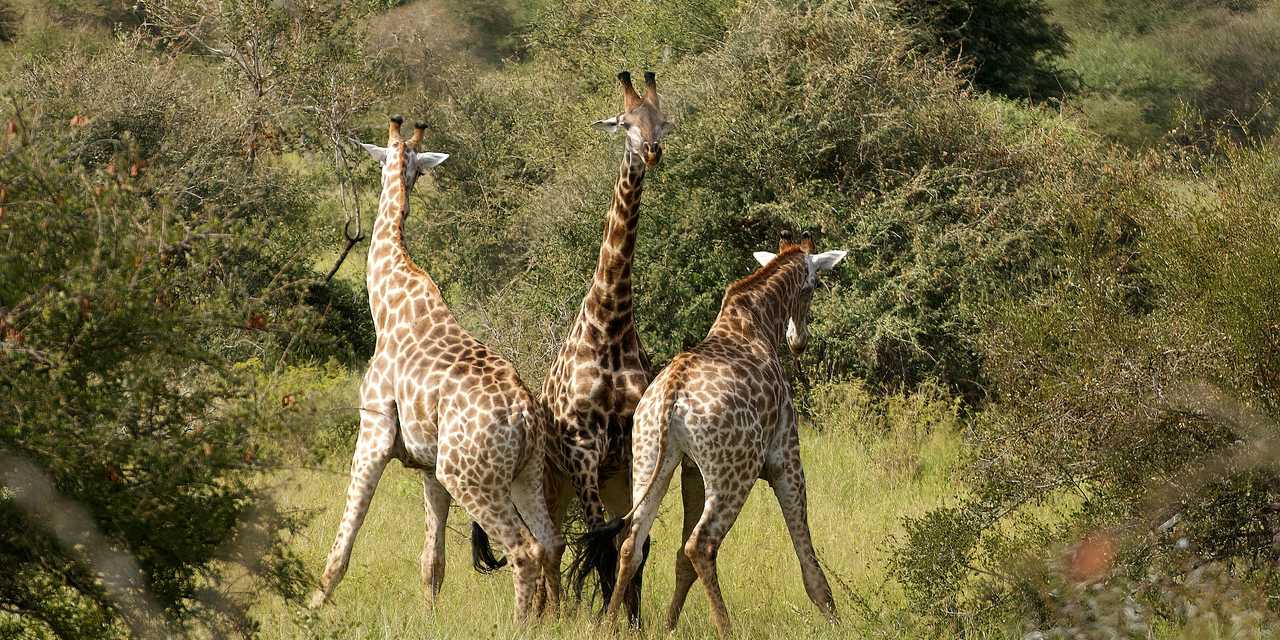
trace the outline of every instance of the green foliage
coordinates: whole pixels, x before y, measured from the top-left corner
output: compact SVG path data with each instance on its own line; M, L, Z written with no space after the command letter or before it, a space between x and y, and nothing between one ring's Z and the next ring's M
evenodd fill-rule
M246 614L256 590L268 589L292 599L304 588L305 576L284 543L297 515L279 512L257 479L265 465L318 457L284 443L327 443L298 434L341 432L356 414L333 408L342 397L310 393L304 386L276 395L292 379L273 372L300 358L344 357L348 363L366 358L372 341L364 292L341 282L324 285L309 266L321 240L313 223L315 178L298 175L274 158L248 162L238 99L225 94L216 72L178 59L155 57L132 36L110 43L87 37L45 54L17 58L8 81L17 109L6 114L15 131L5 139L0 237L23 251L5 252L0 263L0 382L4 397L0 449L34 471L5 485L39 488L46 473L56 496L85 517L89 554L68 546L65 525L34 512L9 492L0 497L0 550L9 569L0 587L8 628L78 637L112 637L162 623L167 634L203 629L216 635L252 632L255 622ZM104 568L94 549L135 562L142 577L135 590L144 605L127 602L93 577ZM245 358L277 363L267 371L235 364Z
M1120 551L1117 575L1165 570L1175 537L1204 559L1230 561L1243 576L1265 572L1275 559L1272 520L1259 518L1278 500L1273 439L1278 394L1275 297L1280 231L1271 214L1279 203L1268 185L1276 179L1275 145L1250 152L1227 143L1201 185L1164 185L1143 207L1076 216L1074 239L1065 242L1063 278L1042 294L994 313L983 340L987 366L1004 397L984 413L972 433L976 459L970 470L976 498L908 524L910 534L898 553L899 572L920 605L942 616L966 615L989 607L994 598L1007 609L1026 602L1015 581L996 580L1011 557L1000 550L1035 548L1034 543L1099 528L1114 529ZM1024 506L1057 503L1070 495L1080 498L1057 525L1035 523ZM932 542L945 539L968 541L944 549ZM954 594L940 606L930 604L942 593ZM1150 533L1166 520L1161 536Z
M1076 77L1058 66L1059 60L1067 53L1071 40L1061 26L1051 21L1048 8L1042 0L899 0L898 7L905 20L920 32L921 42L930 50L967 61L972 67L974 86L1015 98L1041 99L1062 96L1075 88Z
M817 429L825 430L832 429L856 434L864 444L874 465L890 480L899 481L919 478L925 475L944 475L949 469L928 468L931 461L926 455L930 438L939 433L958 434L963 431L960 401L939 385L925 384L910 393L902 392L877 395L858 382L833 382L814 385L806 411L811 415Z
M178 169L154 162L144 165L142 148L124 135L118 150L85 167L89 147L78 137L59 133L45 115L20 114L43 133L21 126L4 150L5 214L0 225L6 243L24 248L0 257L0 384L3 416L0 449L48 474L55 491L89 513L90 538L70 538L134 558L144 580L137 585L175 631L203 626L219 634L252 630L244 599L229 587L219 563L234 562L259 584L291 597L302 589L300 568L282 544L292 525L251 482L259 461L252 439L261 419L244 377L233 372L227 356L251 348L274 353L272 334L297 328L283 297L258 290L255 270L234 257L253 254L252 239L266 228L249 224L216 204L187 209L160 177ZM0 592L3 608L22 625L67 637L118 637L122 621L134 630L162 624L144 609L131 608L95 577L102 571L108 583L119 567L92 562L98 550L71 546L66 520L48 520L22 502L23 487L39 480L32 476L5 479L10 489L0 500L0 553L7 570ZM261 309L269 302L275 307L269 321Z
M705 335L726 284L755 268L750 252L774 246L779 228L816 232L820 247L849 249L849 258L815 297L810 351L792 362L806 419L815 519L820 549L842 549L843 571L876 573L852 593L871 634L920 633L916 611L952 630L1056 636L1204 631L1207 610L1252 634L1258 593L1273 594L1275 476L1267 431L1280 413L1276 166L1274 103L1275 3L1155 0L1127 3L1018 0L880 3L663 0L609 5L515 0L333 3L68 0L0 3L20 9L2 56L4 86L25 119L5 142L0 240L23 250L0 255L0 407L18 417L0 424L0 447L37 466L23 488L46 476L72 512L84 510L104 549L137 560L148 595L176 633L205 626L215 635L254 629L241 597L227 595L228 558L288 598L302 581L281 540L297 524L275 512L259 470L341 463L356 433L356 387L374 342L357 250L335 280L322 283L346 216L371 209L379 172L348 140L383 143L387 113L430 122L425 148L452 154L415 192L406 235L415 259L436 278L461 323L515 362L533 387L542 377L590 280L622 143L588 126L619 111L616 71L657 70L663 106L676 123L661 164L646 179L635 274L639 331L657 363ZM0 495L0 554L20 571L0 576L0 604L19 603L19 613L0 615L0 634L124 635L145 615L88 577L101 558L68 550L15 490ZM365 619L339 611L302 620L344 635L369 633ZM1115 545L1098 578L1080 581L1078 561L1098 539ZM308 505L339 509L340 473L302 492ZM1083 81L1062 115L1018 98L1056 96L1074 73ZM318 520L323 533L289 542L318 564L336 512ZM1157 140L1189 145L1138 158L1097 138L1143 146ZM896 535L889 564L899 582L879 583L885 536ZM750 504L740 531L787 546L753 519ZM418 484L402 477L390 494L417 502ZM416 594L415 565L388 551L379 561L399 563ZM776 566L740 561L733 568L771 577ZM748 623L768 634L785 613ZM430 628L449 632L473 622L462 617ZM1214 570L1188 574L1187 557ZM380 548L402 549L399 529ZM380 580L366 600L386 600ZM491 581L492 602L510 597Z
M20 27L21 17L17 10L8 0L0 1L0 43L12 41L17 35Z
M1274 64L1269 63L1280 50L1280 7L1273 3L1184 0L1150 0L1123 3L1073 0L1052 2L1054 18L1064 25L1075 43L1062 65L1080 75L1081 91L1075 102L1093 128L1131 147L1145 147L1160 141L1198 144L1210 149L1216 130L1226 128L1237 140L1257 142L1269 136L1280 117L1272 97L1280 83Z
M442 283L464 282L473 296L503 296L483 306L503 308L513 301L551 326L529 326L521 316L484 318L486 335L524 336L513 354L527 377L537 380L594 267L601 223L616 172L617 140L606 140L586 125L618 109L613 60L630 66L656 61L665 106L677 122L662 163L647 179L635 270L640 326L646 345L661 361L705 334L727 284L752 269L751 251L772 247L781 227L818 231L821 246L849 248L851 257L815 304L815 339L805 363L821 380L856 375L890 388L934 378L976 400L985 393L975 339L978 318L989 299L1033 291L1052 276L1055 211L1074 204L1060 193L1120 188L1095 168L1106 160L1067 124L1044 112L1024 112L1003 101L961 95L961 81L930 59L915 57L909 40L872 14L835 4L808 9L732 8L716 14L723 42L704 41L663 63L658 49L636 46L653 6L594 17L585 9L535 23L530 61L507 71L480 75L456 99L441 105L438 130L426 146L455 153L436 175L440 189L427 192L423 225L410 233L424 239L423 262Z

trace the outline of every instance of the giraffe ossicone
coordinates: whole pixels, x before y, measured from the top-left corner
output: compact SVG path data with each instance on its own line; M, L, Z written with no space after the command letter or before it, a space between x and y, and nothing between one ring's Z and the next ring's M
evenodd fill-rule
M565 543L547 512L543 491L545 411L522 383L513 365L468 334L453 318L434 280L411 260L403 240L403 224L409 211L408 196L418 177L449 156L418 151L426 126L419 124L409 141L401 137L402 118L394 117L389 121L387 146L364 145L369 154L382 164L382 191L369 249L366 278L377 343L361 386L360 429L353 457L345 508L318 588L312 595L311 606L323 605L345 573L356 537L385 466L392 459L422 471L427 533L421 558L421 578L431 606L442 588L445 564L445 527L451 502L457 500L467 513L500 541L514 568L516 622L524 622L536 608L553 613L558 610L559 564ZM547 598L533 599L540 583Z
M777 253L756 252L762 266L727 288L719 313L706 338L699 345L676 356L647 389L636 408L632 445L633 509L622 522L625 538L620 551L617 581L620 586L607 605L606 620L614 620L625 597L624 589L641 564L637 548L646 543L660 504L677 466L681 467L684 542L676 554L676 583L666 620L668 630L675 627L692 583L701 578L710 601L712 619L721 638L732 632L720 585L715 555L758 478L770 482L778 500L799 562L808 596L833 623L838 619L832 594L813 547L807 516L807 501L795 410L778 354L784 340L794 352L805 349L810 305L818 274L832 269L847 255L842 250L815 254L811 238L796 244L784 236Z

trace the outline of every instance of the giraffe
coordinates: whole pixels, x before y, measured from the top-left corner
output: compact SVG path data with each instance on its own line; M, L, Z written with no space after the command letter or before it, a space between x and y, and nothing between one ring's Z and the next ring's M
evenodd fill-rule
M540 572L544 577L550 612L558 608L559 566L564 544L546 509L543 492L544 454L541 435L546 412L522 383L512 365L468 334L454 319L433 279L413 262L403 242L403 223L408 214L408 197L419 175L449 157L445 154L416 151L426 126L418 123L412 139L403 141L400 131L403 119L397 116L390 120L387 146L361 145L382 167L382 193L368 253L367 284L377 343L361 388L361 425L352 462L345 509L318 588L312 595L311 607L322 606L346 571L354 541L385 465L393 458L422 471L427 535L419 564L428 607L432 607L442 587L445 565L445 527L451 500L457 500L475 521L499 538L514 566L516 624L527 621Z
M729 286L709 335L699 345L675 357L646 391L636 409L632 457L634 508L624 519L627 534L620 551L618 583L625 585L640 565L636 546L645 542L677 464L681 465L684 546L676 553L676 587L666 616L667 629L674 629L691 585L700 576L709 597L713 622L721 638L731 634L731 625L719 586L715 555L758 477L772 484L801 566L804 584L811 600L834 623L837 619L833 596L813 549L807 517L807 503L796 418L790 391L777 352L784 338L794 353L802 352L808 340L807 320L818 273L830 270L846 256L845 250L814 254L811 238L795 244L784 234L778 253L756 252L761 268ZM606 611L606 620L615 619L623 594L616 589ZM611 536L615 533L606 529L588 535Z
M598 129L610 133L625 130L624 151L605 225L595 273L577 316L543 384L542 397L551 414L548 442L547 500L554 521L560 526L574 492L579 498L588 528L604 526L606 509L617 517L629 509L629 469L630 435L634 408L653 376L633 321L632 267L643 182L647 170L658 164L662 155L661 139L674 127L661 111L654 72L645 72L645 96L638 95L626 70L617 75L623 95L623 112L592 124ZM606 602L612 594L617 555L615 541L602 540L590 548L580 549L570 575L580 596L587 576L595 570ZM639 587L627 602L632 623L639 625Z

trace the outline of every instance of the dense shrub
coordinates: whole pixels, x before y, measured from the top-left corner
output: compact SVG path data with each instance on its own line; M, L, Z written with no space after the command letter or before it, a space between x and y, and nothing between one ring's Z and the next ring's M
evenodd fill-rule
M0 238L14 250L0 254L0 438L9 489L0 500L0 551L6 571L0 587L5 628L66 637L113 637L144 632L175 634L201 627L217 636L254 630L247 611L255 592L229 582L249 575L255 585L291 597L301 592L305 575L283 544L296 516L278 513L257 478L276 459L298 460L310 439L297 435L351 422L325 408L342 394L319 399L302 388L283 393L274 373L303 358L360 357L371 349L364 292L341 282L325 285L309 266L322 241L312 223L316 181L275 160L247 161L238 103L220 90L216 74L180 59L158 58L131 37L110 43L87 37L51 54L17 58L7 81L17 111L8 110L0 195ZM239 364L246 359L273 364L263 369Z
M144 161L141 146L128 141L90 166L73 161L86 150L80 137L59 133L67 121L26 112L6 143L2 171L6 178L0 232L13 250L0 256L0 442L8 488L0 499L0 553L5 570L0 595L7 626L66 637L118 637L166 627L169 634L203 626L219 634L252 631L244 593L230 587L223 562L241 565L262 586L292 597L302 589L300 569L283 545L283 534L293 526L251 482L260 461L253 439L262 422L249 379L234 372L228 357L240 352L280 353L273 335L297 329L287 295L260 288L253 266L236 258L254 254L253 238L267 236L268 225L246 223L215 204L186 208L161 177L178 168Z
M1074 45L1062 65L1080 76L1081 93L1070 101L1073 108L1083 112L1091 128L1132 147L1150 146L1162 140L1211 148L1215 131L1226 128L1240 141L1258 142L1267 138L1277 122L1276 106L1271 98L1280 82L1272 63L1280 44L1280 10L1274 3L1183 0L1153 0L1120 3L1097 0L1053 0L1053 16L1071 33Z
M590 278L621 141L605 139L587 124L619 109L612 64L655 64L665 105L677 122L661 166L647 178L635 273L641 334L659 362L705 334L726 284L749 271L752 251L773 245L780 227L818 231L821 245L848 247L852 257L815 306L815 338L807 363L820 379L857 375L888 388L934 378L976 400L985 392L975 324L989 298L1026 295L1054 276L1053 230L1059 209L1077 204L1063 194L1098 192L1101 199L1119 184L1098 168L1108 160L1087 138L1050 112L1026 111L1001 100L964 94L961 81L937 60L914 54L910 39L870 12L836 3L807 8L734 7L688 23L724 30L720 44L690 37L681 56L675 46L625 48L648 33L649 23L612 11L605 17L570 8L566 17L535 23L529 61L497 74L482 74L457 98L444 103L430 145L455 154L435 175L440 189L429 191L414 236L423 238L423 262L443 283L465 283L470 295L497 296L479 306L505 308L516 300L525 313L500 316L470 307L474 299L451 297L462 314L475 313L490 335L522 336L513 354L529 377L537 379Z
M1076 229L1089 231L1065 242L1063 278L1041 294L995 313L983 340L989 370L1003 394L973 428L976 459L970 470L974 498L909 523L909 535L898 553L899 572L919 606L944 617L1020 607L1028 593L1006 569L1028 550L1091 530L1109 530L1116 540L1116 565L1103 573L1125 576L1164 570L1173 547L1189 547L1200 559L1231 563L1238 575L1265 574L1276 558L1274 520L1266 516L1278 499L1273 437L1279 395L1276 309L1279 227L1274 220L1276 175L1274 142L1255 152L1229 145L1199 186L1167 185L1144 205L1123 214L1076 216ZM1038 523L1031 505L1056 505L1062 516Z
M1016 98L1034 98L1060 97L1076 88L1075 75L1058 66L1072 42L1062 27L1051 20L1049 9L1042 0L900 0L898 5L905 21L919 31L922 43L928 48L966 61L972 66L973 82L976 87Z

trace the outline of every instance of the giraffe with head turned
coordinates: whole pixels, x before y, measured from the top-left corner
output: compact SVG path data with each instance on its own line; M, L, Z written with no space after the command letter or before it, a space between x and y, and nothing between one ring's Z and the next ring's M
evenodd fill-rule
M344 512L317 591L312 595L312 607L322 605L345 573L356 536L384 468L391 459L422 471L426 512L426 538L421 558L421 578L431 607L442 588L445 564L445 527L451 500L457 500L472 518L500 541L514 567L516 623L526 621L542 574L551 612L558 607L560 558L565 544L547 511L543 492L545 411L521 381L512 365L468 334L452 316L434 280L411 260L403 240L403 225L409 211L408 198L416 181L428 169L444 161L448 155L417 151L426 126L418 124L411 140L401 139L402 119L395 116L390 122L387 146L362 145L382 167L382 192L367 259L367 284L377 343L361 388L360 425Z
M652 378L651 365L643 349L633 319L632 268L643 182L647 171L657 165L662 156L662 139L674 127L661 110L654 72L645 72L645 95L637 94L628 71L617 74L623 97L623 110L616 116L592 123L600 131L625 133L624 150L604 228L603 237L593 278L579 311L544 381L541 398L550 410L547 491L550 510L557 524L562 523L569 502L575 494L581 503L586 524L592 528L604 526L606 510L619 517L629 509L630 432L635 406ZM612 595L617 553L614 541L604 541L580 550L571 575L580 594L588 573L596 571L605 600ZM627 604L634 624L639 622L638 587Z
M700 577L708 594L713 621L721 638L730 635L731 626L718 582L716 553L758 478L771 483L801 565L804 584L809 597L833 623L836 619L835 601L814 550L808 525L806 488L801 464L796 414L778 354L784 338L793 352L802 352L809 338L807 326L811 300L818 274L830 270L846 256L844 250L815 254L810 238L794 244L785 234L778 253L756 252L761 268L727 288L719 314L702 343L676 356L650 386L636 408L632 447L633 509L618 527L627 534L621 547L616 590L607 606L606 619L615 619L630 577L641 565L637 547L645 542L677 465L681 466L684 544L676 553L676 585L666 619L667 629L674 629L692 583ZM612 537L617 531L606 528L591 535Z

